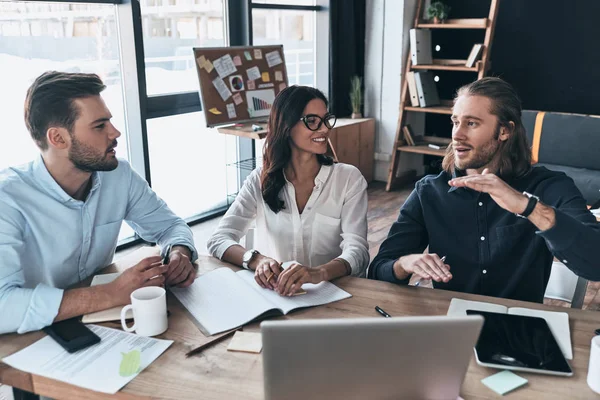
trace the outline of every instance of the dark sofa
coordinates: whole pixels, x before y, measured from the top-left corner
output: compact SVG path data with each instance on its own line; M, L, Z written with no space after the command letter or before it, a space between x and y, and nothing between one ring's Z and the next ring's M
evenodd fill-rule
M523 119L529 142L533 147L533 155L538 161L536 165L543 166L549 169L565 172L568 176L572 178L589 205L594 205L600 201L600 117L596 116L524 110ZM534 133L536 129L536 122L541 129L537 149L534 142Z

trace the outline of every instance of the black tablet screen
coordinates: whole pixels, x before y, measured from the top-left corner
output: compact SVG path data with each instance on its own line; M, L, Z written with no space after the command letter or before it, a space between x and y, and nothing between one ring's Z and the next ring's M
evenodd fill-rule
M477 355L480 362L488 364L493 364L532 369L570 373L571 370L546 322L543 318L467 310L468 315L478 314L484 316L484 324L476 346Z

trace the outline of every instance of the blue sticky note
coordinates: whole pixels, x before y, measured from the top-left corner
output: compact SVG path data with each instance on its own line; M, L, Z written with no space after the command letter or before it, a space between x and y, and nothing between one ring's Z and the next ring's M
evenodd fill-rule
M519 376L508 370L503 371L483 379L481 382L488 387L497 393L503 395L526 384L528 380Z

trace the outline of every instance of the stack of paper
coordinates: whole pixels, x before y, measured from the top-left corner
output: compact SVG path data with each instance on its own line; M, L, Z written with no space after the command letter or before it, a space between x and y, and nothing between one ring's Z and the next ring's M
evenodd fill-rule
M97 344L72 354L65 350L49 336L45 337L24 349L1 360L12 367L27 372L99 392L114 394L134 378L162 354L174 341L144 337L95 325L87 326L101 338L101 342Z

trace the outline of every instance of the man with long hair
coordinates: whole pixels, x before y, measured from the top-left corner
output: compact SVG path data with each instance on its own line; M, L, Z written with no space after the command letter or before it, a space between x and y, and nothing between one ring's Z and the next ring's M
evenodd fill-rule
M57 321L129 303L132 291L144 286L165 284L187 286L193 282L196 272L191 262L196 256L192 233L184 221L176 216L127 162L116 158L117 139L121 135L111 122L111 114L100 95L105 86L97 75L56 72L52 71L39 76L29 88L25 102L25 123L41 154L32 162L0 172L0 301L0 333L38 330ZM161 266L161 257L148 257L123 273L111 283L87 288L69 289L112 261L121 226L124 219L145 240L158 243L165 254L170 248L170 263Z
M591 280L600 280L599 248L600 238L600 225L587 209L585 201L572 180L563 173L531 165L531 155L521 117L521 101L512 86L498 78L484 78L460 88L454 101L452 120L452 142L443 161L443 171L437 176L427 176L420 180L402 207L398 218L369 268L368 277L407 285L412 275L422 279L431 279L436 288L542 303L554 256L578 275ZM428 254L422 253L429 246Z

